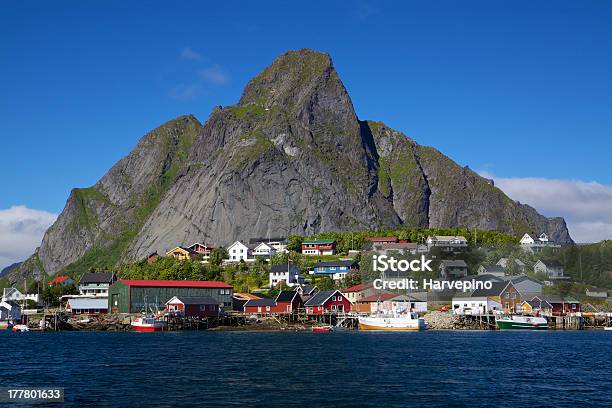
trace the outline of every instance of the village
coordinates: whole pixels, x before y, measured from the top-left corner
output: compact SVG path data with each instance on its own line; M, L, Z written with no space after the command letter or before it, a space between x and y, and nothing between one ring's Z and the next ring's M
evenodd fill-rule
M568 280L562 264L545 256L561 248L544 234L536 236L525 234L519 242L520 249L536 261L528 265L517 257L501 257L494 263L481 263L474 269L462 257L471 245L464 236L430 235L419 244L393 236L369 236L359 250L351 249L339 255L335 239L304 239L299 242L299 256L314 260L308 269L301 268L292 258L287 238L260 238L235 242L225 247L199 242L170 249L164 254L152 253L145 262L152 265L164 258L182 261L214 262L215 253L222 253L221 266L248 265L257 262L268 264L283 253L287 262L267 266L267 283L254 290L237 293L232 285L220 280L132 279L119 277L115 271L87 272L77 278L64 275L54 277L45 284L60 294L55 308L44 304L39 293L25 293L14 287L4 289L0 303L0 327L21 330L123 330L152 331L190 329L255 329L331 330L357 328L360 317L407 312L420 317L429 329L497 329L496 321L502 316L515 315L546 319L546 326L552 328L575 329L611 326L610 292L606 288L588 287L580 300L575 295L561 295L549 290ZM368 264L371 254L410 257L430 255L436 262L435 277L445 279L459 287L468 282L488 282L488 287L463 290L445 288L441 290L379 290L373 283L376 277ZM392 282L403 277L389 275L382 278Z

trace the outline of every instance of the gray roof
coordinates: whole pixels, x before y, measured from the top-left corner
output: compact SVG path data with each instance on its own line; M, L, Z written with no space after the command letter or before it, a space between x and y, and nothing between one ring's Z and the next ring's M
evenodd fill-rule
M248 307L270 306L274 306L276 305L276 301L272 299L268 299L265 298L261 299L252 299L247 301L244 305L244 307L250 306Z
M274 273L281 272L285 273L289 270L290 273L295 274L300 274L300 269L295 265L291 265L290 264L289 269L287 264L282 264L278 265L274 265L270 267L270 272Z
M278 295L276 299L276 302L291 302L295 297L296 296L300 296L294 291L281 291Z
M111 272L104 272L100 273L86 273L80 277L80 284L95 283L99 284L104 283L111 284L116 278L115 273Z
M278 242L287 243L287 239L283 237L279 237L263 238L259 237L261 238L250 238L249 240L249 244L256 244L261 243Z
M492 285L490 289L478 289L473 291L469 297L482 297L495 296L499 296L509 283L504 281L496 281L491 283Z
M73 298L68 300L69 306L70 304L71 309L108 309L108 298Z
M325 291L321 291L317 293L312 296L305 302L305 306L318 306L322 305L333 295L337 292L339 293L339 291L337 290L327 290Z
M530 280L531 281L539 284L542 285L542 282L523 274L524 275L518 275L506 277L503 278L510 278L506 280L509 280L514 283L518 283L522 282L526 280Z
M539 260L548 268L563 268L563 265L559 262L555 260Z
M443 267L466 267L466 269L468 265L467 264L464 260L442 260L441 265Z
M525 301L533 308L552 308L552 305L548 302L545 300L540 300L542 301L536 300L532 300L528 301Z
M505 269L502 266L498 265L482 265L482 266L486 272L491 273L505 273Z
M301 286L296 286L295 290L297 291L297 290L301 288L303 294L305 295L309 295L316 291L317 289L317 287L313 285L303 285Z
M544 301L545 301L551 304L556 303L581 303L575 299L571 298L566 298L562 296L553 294L547 294L545 295L538 295L531 300L536 300L538 299Z

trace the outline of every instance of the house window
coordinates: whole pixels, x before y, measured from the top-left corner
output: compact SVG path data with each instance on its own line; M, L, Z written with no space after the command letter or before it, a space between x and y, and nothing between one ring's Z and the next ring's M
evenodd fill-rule
M268 311L270 311L270 306L266 306L266 311L270 312Z
M331 310L336 310L337 306L336 308L336 305L331 305Z

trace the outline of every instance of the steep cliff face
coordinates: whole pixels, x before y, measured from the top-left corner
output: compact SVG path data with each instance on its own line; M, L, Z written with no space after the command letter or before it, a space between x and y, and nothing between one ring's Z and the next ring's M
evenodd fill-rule
M248 83L238 104L214 110L203 127L193 116L180 117L147 134L127 157L121 160L92 188L73 190L61 215L45 235L40 250L25 264L38 265L47 273L77 270L92 266L112 266L118 262L139 259L156 250L162 252L178 245L203 240L226 244L253 236L316 233L320 231L410 227L468 227L499 230L517 234L527 231L546 232L559 241L571 241L563 219L546 219L531 208L512 201L489 182L467 168L461 167L433 148L421 146L411 139L379 122L359 121L350 99L328 55L309 50L287 52Z

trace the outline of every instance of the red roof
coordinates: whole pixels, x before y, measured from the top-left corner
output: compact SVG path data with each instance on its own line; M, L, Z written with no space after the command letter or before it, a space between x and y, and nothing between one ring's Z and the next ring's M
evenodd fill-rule
M355 292L359 292L361 291L372 287L372 284L370 283L361 283L340 291L343 293Z
M59 276L49 281L49 284L61 283L70 278L67 276Z
M385 249L414 249L418 248L416 243L402 242L399 243L383 243L382 248Z
M232 288L232 286L222 281L204 281L182 280L129 280L119 279L122 283L128 286L145 287L186 287L209 288Z
M395 237L368 237L367 240L371 242L397 242L399 238Z
M372 302L377 302L380 298L380 301L385 301L396 297L400 295L396 293L383 293L381 294L375 294L371 295L359 300L358 302L365 302L363 303Z

